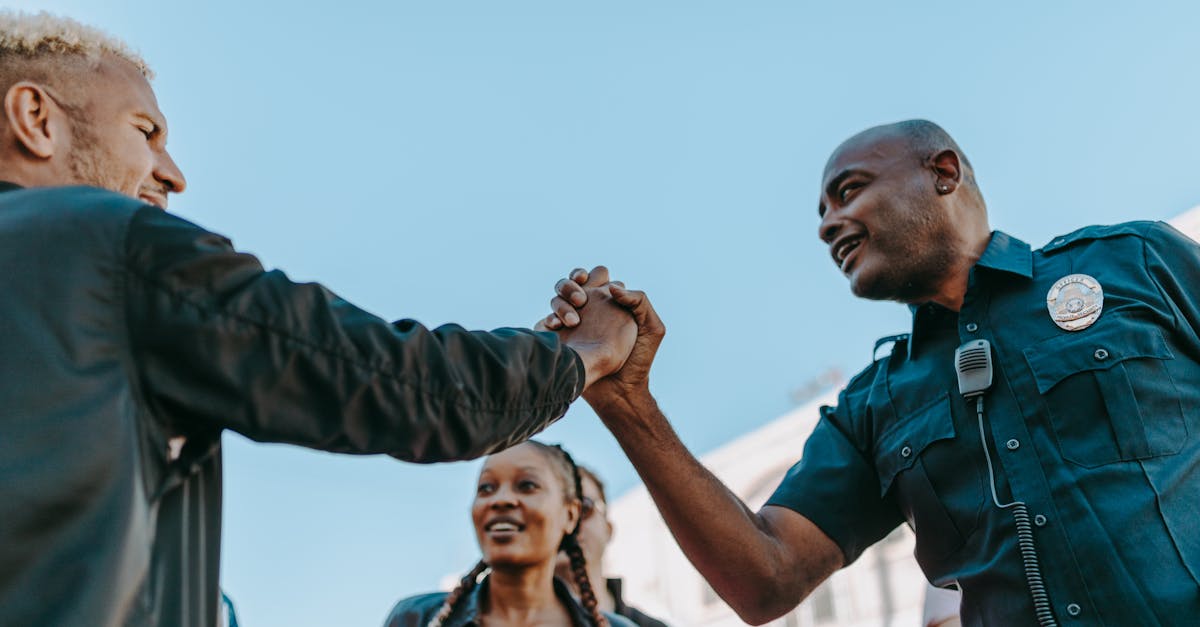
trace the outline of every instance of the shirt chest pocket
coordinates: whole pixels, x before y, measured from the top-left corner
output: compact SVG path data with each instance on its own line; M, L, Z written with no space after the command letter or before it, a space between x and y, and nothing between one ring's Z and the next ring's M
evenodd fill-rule
M942 560L958 551L979 525L982 508L982 482L970 460L961 459L964 447L957 437L948 394L943 392L939 397L895 419L892 427L879 438L874 458L882 497L891 494L916 536L916 557L928 573ZM876 409L877 414L891 412L890 407Z
M1050 339L1028 348L1024 352L1046 406L1063 457L1074 464L1090 467L1173 454L1181 450L1187 435L1177 390L1164 361L1175 359L1158 328L1110 319L1106 325Z

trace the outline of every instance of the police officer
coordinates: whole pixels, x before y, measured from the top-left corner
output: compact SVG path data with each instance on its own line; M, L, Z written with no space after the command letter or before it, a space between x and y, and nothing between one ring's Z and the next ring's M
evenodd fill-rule
M648 392L646 377L664 327L643 295L636 306L640 340L624 370L584 395L627 452L684 552L722 598L748 623L764 623L793 609L815 586L903 522L916 532L916 558L933 584L962 589L962 621L966 625L1177 624L1200 617L1200 333L1200 247L1164 223L1142 222L1084 228L1038 249L988 226L986 208L967 158L948 134L931 122L915 120L869 129L841 144L826 164L820 198L820 237L857 296L906 303L912 311L912 333L896 339L893 351L852 378L833 408L826 407L798 462L760 512L752 512L687 452ZM563 329L562 317L587 299L581 288L599 281L578 270L559 284L547 326Z

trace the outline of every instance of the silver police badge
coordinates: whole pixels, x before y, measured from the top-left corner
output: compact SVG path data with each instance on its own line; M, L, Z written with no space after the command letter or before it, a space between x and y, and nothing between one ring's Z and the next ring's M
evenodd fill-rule
M1056 281L1047 294L1047 305L1051 318L1058 327L1068 331L1078 331L1090 326L1100 317L1103 307L1103 289L1095 278L1085 274L1071 274Z

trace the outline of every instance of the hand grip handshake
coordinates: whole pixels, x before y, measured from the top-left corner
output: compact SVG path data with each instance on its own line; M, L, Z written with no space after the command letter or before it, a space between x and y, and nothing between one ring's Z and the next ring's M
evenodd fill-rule
M665 327L644 292L627 289L621 281L610 281L608 269L598 265L590 271L578 268L555 284L551 305L552 313L537 323L537 329L557 332L563 342L575 350L584 362L587 373L585 396L591 404L610 396L626 394L648 388L649 371L659 345L665 333Z

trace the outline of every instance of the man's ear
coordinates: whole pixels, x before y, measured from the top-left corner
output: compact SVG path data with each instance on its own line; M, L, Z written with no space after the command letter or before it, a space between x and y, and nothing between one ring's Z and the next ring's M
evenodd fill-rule
M68 137L68 128L65 111L60 107L42 86L30 81L20 81L10 87L4 97L4 117L18 145L31 156L38 159L48 159L54 156L55 151Z
M952 193L961 184L963 172L959 156L953 149L945 149L930 157L926 166L933 172L935 189L939 195L946 195Z

